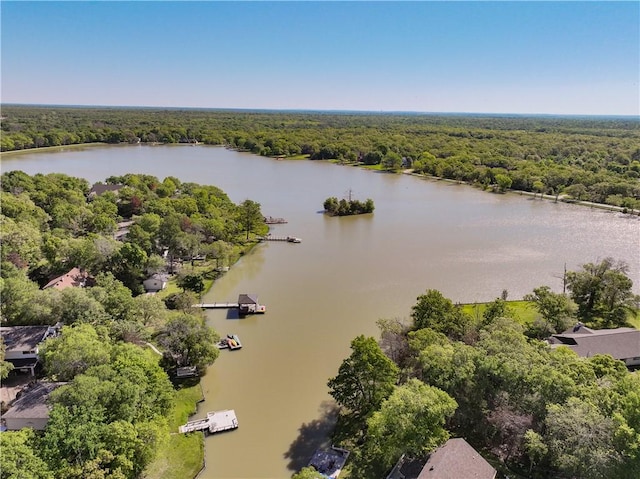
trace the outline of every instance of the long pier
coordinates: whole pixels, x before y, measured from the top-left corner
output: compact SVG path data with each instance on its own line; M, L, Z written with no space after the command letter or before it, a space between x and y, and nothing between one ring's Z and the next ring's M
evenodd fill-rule
M206 418L187 422L185 425L179 427L179 433L187 433L199 431L207 431L212 434L238 428L238 422L236 414L234 410L224 410L220 411L208 412Z
M230 309L239 308L239 303L223 302L217 302L213 303L205 303L195 304L191 307L197 308L208 309Z
M259 238L260 241L278 241L294 243L300 243L302 242L301 238L296 237L292 236L286 236L284 237L268 235L269 236L264 236Z

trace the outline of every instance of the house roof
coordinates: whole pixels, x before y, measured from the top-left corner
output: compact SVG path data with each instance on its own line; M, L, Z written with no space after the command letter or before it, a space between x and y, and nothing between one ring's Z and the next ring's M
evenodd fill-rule
M108 191L117 192L125 185L117 184L109 184L97 183L92 186L89 192L89 196L94 195L98 196Z
M238 303L241 304L258 304L258 295L256 294L240 294L238 299Z
M41 289L54 288L60 290L70 287L84 287L89 276L87 272L76 267L66 273L53 279Z
M0 332L7 351L30 351L35 349L39 343L43 341L48 334L50 326L4 326L0 328Z
M497 472L481 455L462 438L455 438L449 440L442 446L434 451L430 456L424 467L420 473L417 479L494 479Z
M632 328L621 328L594 330L577 324L574 328L559 334L555 334L548 340L552 347L566 346L573 350L581 357L589 357L599 354L606 354L610 355L616 359L622 360L640 356L640 330Z
M46 419L49 415L49 409L47 402L50 393L57 388L65 384L64 382L39 382L22 390L20 396L15 400L10 408L6 413L2 415L2 419L9 418Z

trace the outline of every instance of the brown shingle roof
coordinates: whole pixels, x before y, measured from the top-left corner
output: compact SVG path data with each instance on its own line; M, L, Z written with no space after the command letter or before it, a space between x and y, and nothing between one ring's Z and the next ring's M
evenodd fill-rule
M462 438L449 439L443 446L433 451L417 479L494 479L497 472L481 455Z
M43 287L43 289L54 288L60 290L70 287L84 287L89 276L87 272L75 267L65 274L57 277L53 279Z

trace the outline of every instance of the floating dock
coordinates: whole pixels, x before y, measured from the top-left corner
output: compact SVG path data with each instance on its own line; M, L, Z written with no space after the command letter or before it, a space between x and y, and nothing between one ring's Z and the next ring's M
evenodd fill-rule
M238 428L238 421L234 410L221 410L223 411L208 412L206 418L192 421L190 421L184 425L179 427L179 433L187 433L201 431L207 431L211 434L231 430Z
M231 334L224 338L218 342L217 347L220 349L227 349L234 350L241 349L242 345L240 341L238 336L234 334Z

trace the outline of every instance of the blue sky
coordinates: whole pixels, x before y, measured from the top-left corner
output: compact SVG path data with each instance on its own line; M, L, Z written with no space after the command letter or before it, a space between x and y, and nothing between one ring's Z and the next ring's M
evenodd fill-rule
M448 112L640 115L640 2L634 2L138 2L17 2L1 1L1 102L10 103L192 107Z

